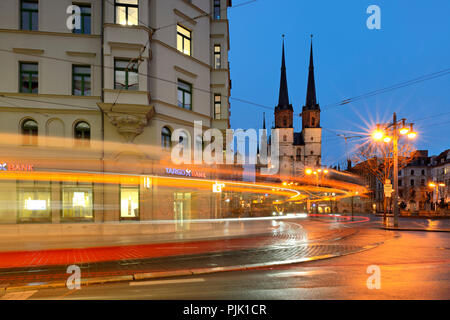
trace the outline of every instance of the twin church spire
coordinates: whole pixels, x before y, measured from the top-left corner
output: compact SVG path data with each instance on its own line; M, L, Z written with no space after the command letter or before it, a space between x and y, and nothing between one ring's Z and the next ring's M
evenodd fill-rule
M281 71L280 80L279 97L278 104L275 108L275 128L292 128L293 126L292 122L293 112L293 108L289 101L285 56L285 45L284 36L283 34L282 51ZM320 112L320 108L317 102L316 95L314 71L313 55L312 34L311 36L310 55L308 77L306 100L302 110L302 117L304 117L302 123L303 128L308 127L317 127L320 125L318 121L320 116L314 115L313 122L312 124L309 120L305 122L306 118L311 118L309 112L307 115L306 111L314 111L314 113Z

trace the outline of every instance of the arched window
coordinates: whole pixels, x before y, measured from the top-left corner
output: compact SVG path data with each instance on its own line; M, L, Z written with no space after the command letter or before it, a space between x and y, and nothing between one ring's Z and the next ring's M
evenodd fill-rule
M283 120L283 126L285 126L286 128L287 124L287 117L284 117Z
M315 126L315 119L313 116L311 122L312 126Z
M315 153L311 150L310 153L312 155Z
M169 128L165 127L163 127L161 131L161 143L162 149L166 150L170 150L171 148L171 132Z
M283 137L283 141L286 142L287 140L287 138L285 134Z
M38 126L37 122L31 119L27 119L22 122L21 131L21 132L23 136L23 143L27 145L37 145L38 127Z
M75 142L77 145L86 146L90 144L91 130L90 126L87 122L82 121L78 122L77 122L74 128L74 134Z

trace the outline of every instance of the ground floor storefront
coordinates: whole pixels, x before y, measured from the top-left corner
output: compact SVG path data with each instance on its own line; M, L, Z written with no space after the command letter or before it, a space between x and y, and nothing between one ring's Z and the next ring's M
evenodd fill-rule
M173 168L157 166L150 162L140 167L146 168L140 173L131 173L116 171L112 167L100 172L101 165L95 164L90 168L74 168L70 170L61 167L51 168L43 160L28 166L29 170L11 170L0 173L0 224L44 224L89 223L160 220L175 220L174 228L181 230L189 228L189 220L215 218L222 212L218 208L217 198L203 181L212 177L208 173L186 168Z

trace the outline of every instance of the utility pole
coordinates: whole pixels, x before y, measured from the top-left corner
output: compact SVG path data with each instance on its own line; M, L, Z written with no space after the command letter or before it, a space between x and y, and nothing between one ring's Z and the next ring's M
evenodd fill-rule
M394 111L393 118L393 157L394 157L393 161L394 161L393 175L394 185L393 183L394 195L393 199L394 203L394 227L398 227L399 212L398 199L398 142L397 121L397 117L395 112Z

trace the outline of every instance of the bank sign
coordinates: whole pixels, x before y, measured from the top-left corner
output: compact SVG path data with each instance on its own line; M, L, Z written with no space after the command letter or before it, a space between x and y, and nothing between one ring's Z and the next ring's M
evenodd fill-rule
M207 178L206 177L206 173L200 171L196 171L189 169L183 169L169 168L165 168L166 174L182 176L189 177Z
M8 163L4 162L0 162L0 173L6 171L26 171L24 172L34 171L34 165L26 164Z

